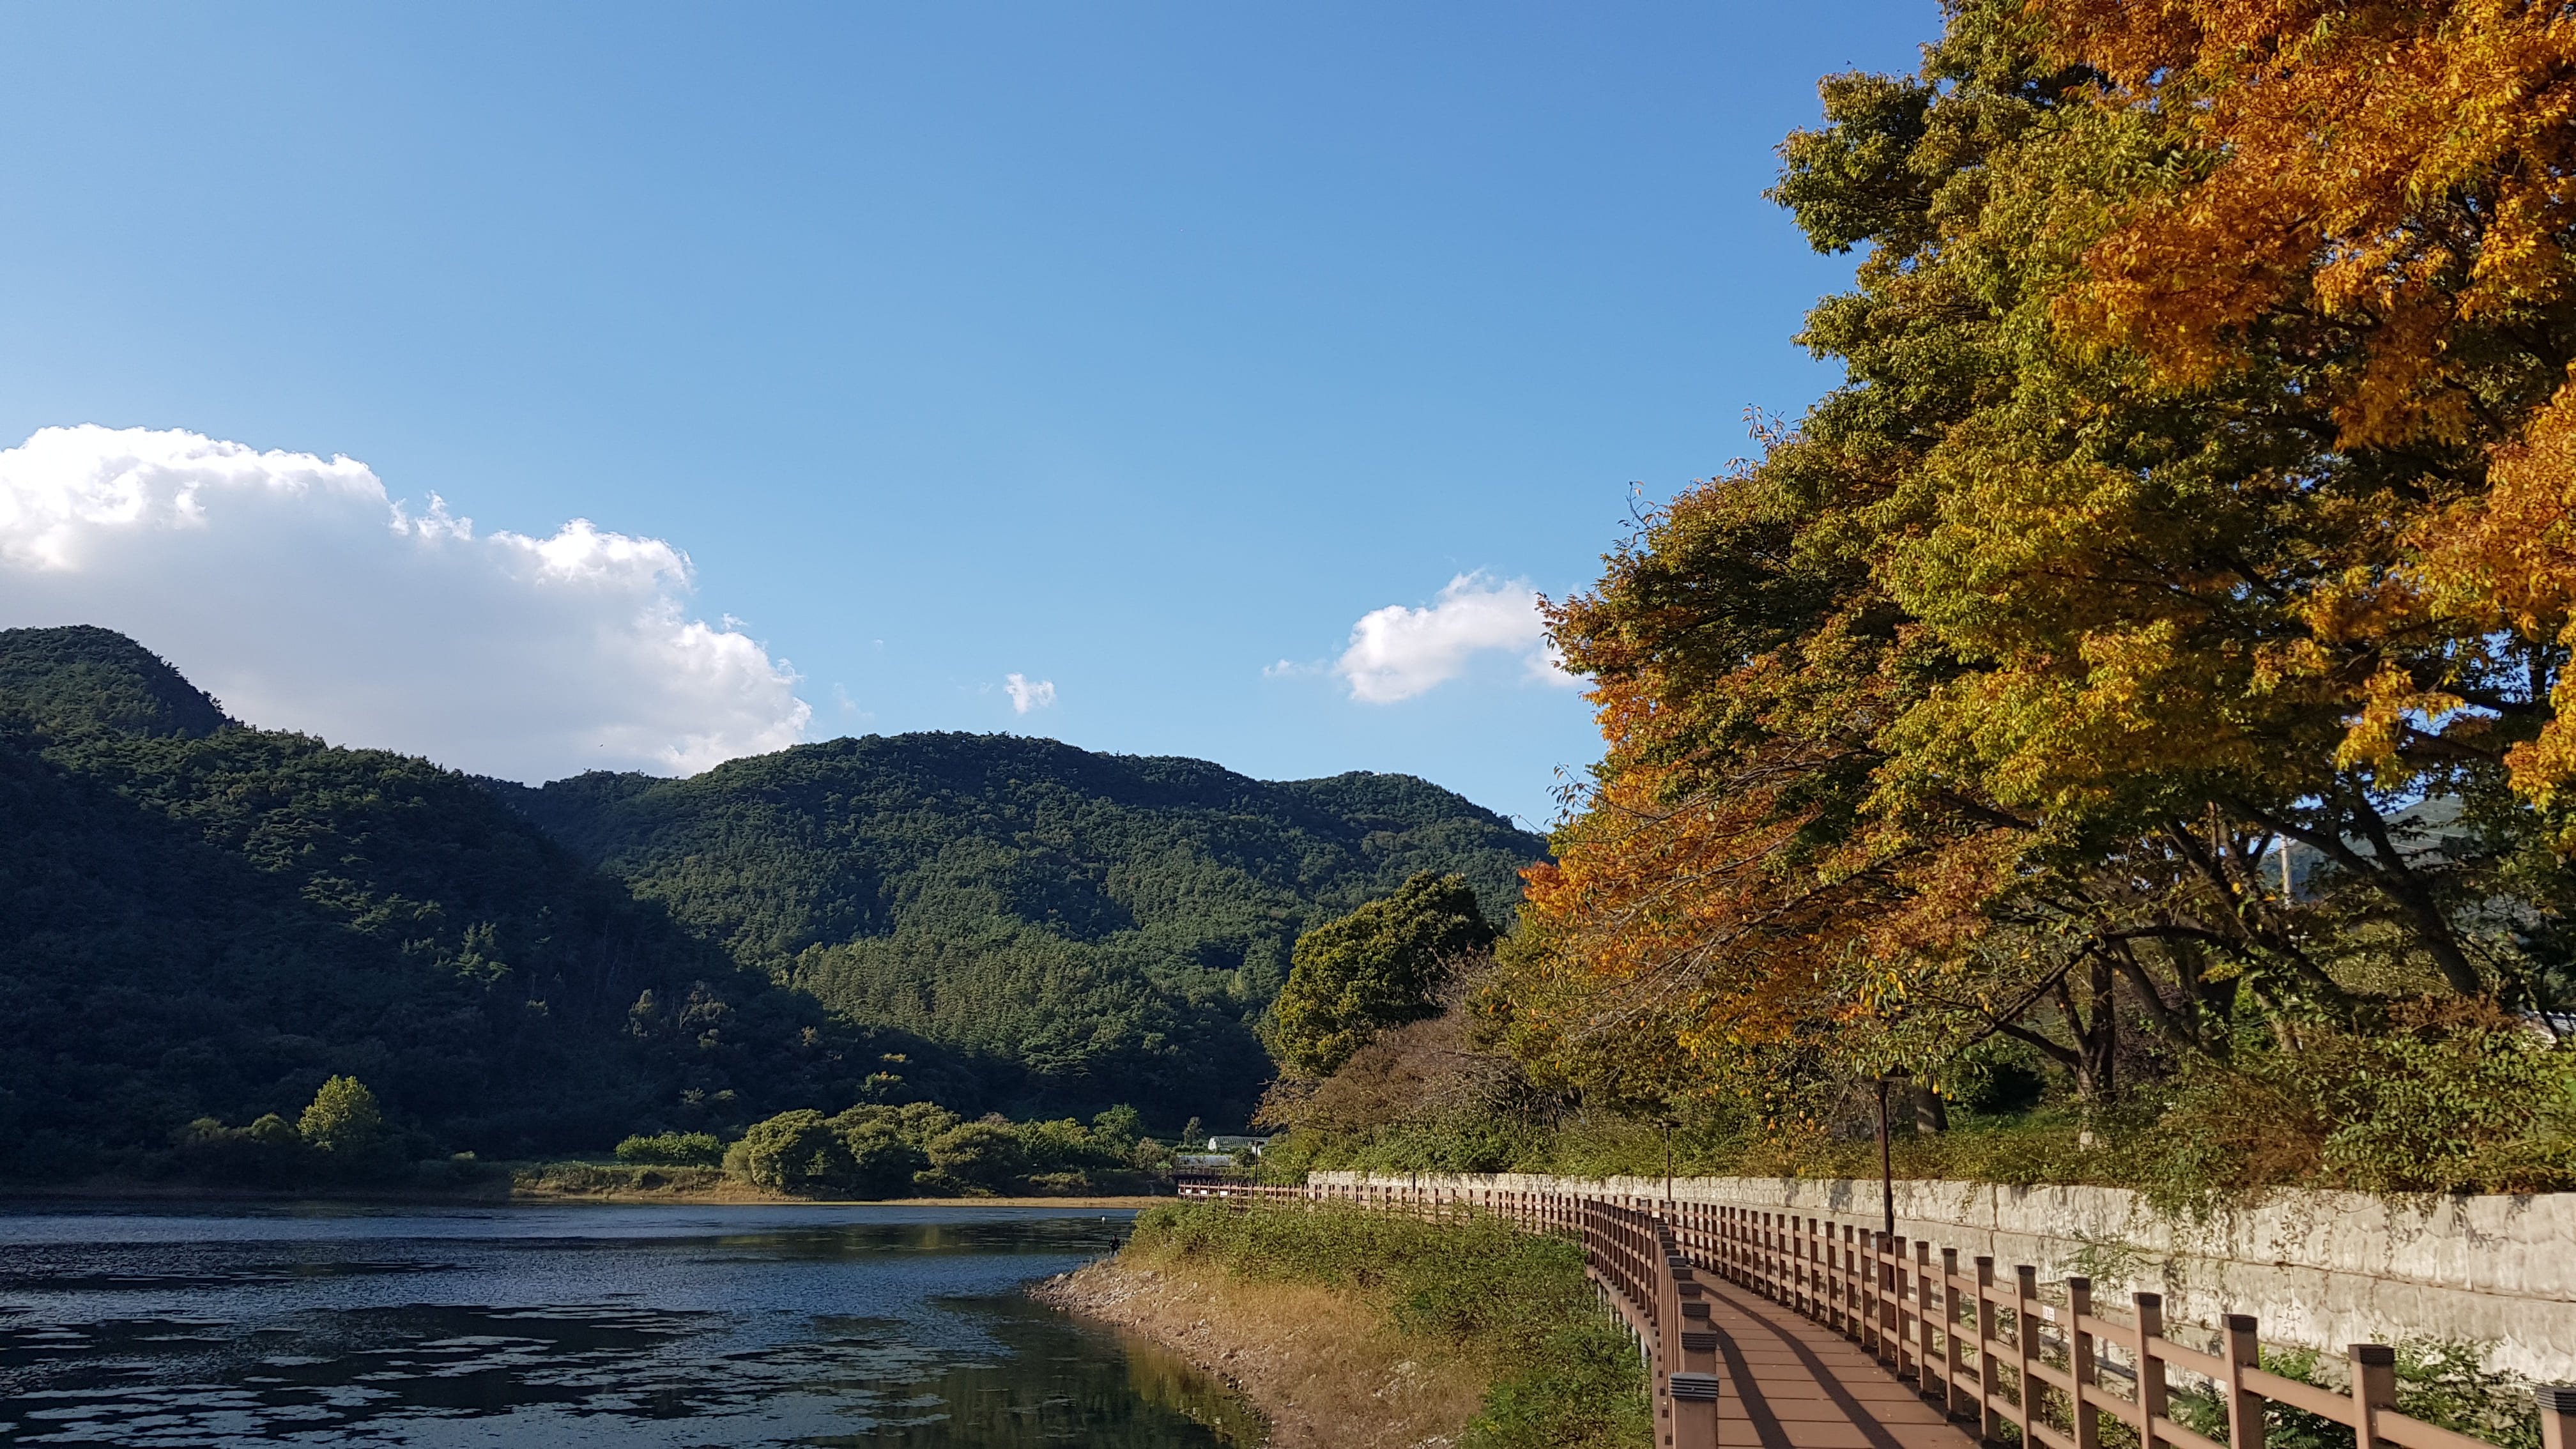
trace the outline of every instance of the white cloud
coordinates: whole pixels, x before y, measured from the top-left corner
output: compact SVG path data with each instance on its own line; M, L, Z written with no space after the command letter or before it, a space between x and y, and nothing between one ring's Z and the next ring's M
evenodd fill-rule
M1371 703L1391 703L1414 697L1464 673L1474 655L1494 650L1522 656L1525 678L1553 684L1574 684L1575 679L1560 668L1548 641L1536 591L1526 581L1499 581L1478 572L1455 576L1429 608L1390 605L1363 616L1353 627L1349 646L1333 667L1348 682L1353 699Z
M1004 687L1012 702L1015 713L1025 715L1033 710L1051 707L1056 702L1056 687L1052 681L1028 681L1021 673L1008 674Z
M337 743L392 748L477 772L533 781L597 767L686 773L797 742L810 716L791 669L726 619L716 626L690 615L691 563L669 542L603 531L579 518L544 539L503 531L481 536L434 495L424 510L391 499L373 471L352 459L256 450L189 432L87 427L45 429L0 456L0 627L88 622L119 630L168 658L246 723L314 732Z

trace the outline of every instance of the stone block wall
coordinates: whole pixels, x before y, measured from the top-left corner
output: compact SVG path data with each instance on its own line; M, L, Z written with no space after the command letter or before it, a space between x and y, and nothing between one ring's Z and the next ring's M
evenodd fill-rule
M2204 1222L2165 1218L2128 1190L2090 1187L2010 1187L1966 1182L1900 1181L1895 1186L1897 1232L1971 1257L1991 1255L2006 1278L2014 1264L2035 1264L2044 1280L2082 1273L2094 1279L2096 1302L2117 1306L2132 1291L2161 1292L2168 1322L2213 1325L2226 1313L2253 1313L2266 1343L2320 1348L2338 1359L2349 1342L2454 1339L2485 1346L2489 1363L2544 1383L2576 1383L2576 1194L2389 1199L2344 1192L2286 1191ZM1880 1186L1876 1181L1685 1177L1672 1183L1673 1197L1878 1227L1881 1219ZM1452 1178L1319 1172L1316 1179L1661 1197L1662 1179L1577 1179L1515 1174Z

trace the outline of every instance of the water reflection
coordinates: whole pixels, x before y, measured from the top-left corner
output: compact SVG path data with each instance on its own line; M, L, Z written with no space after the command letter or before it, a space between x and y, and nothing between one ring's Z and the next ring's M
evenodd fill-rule
M1081 1326L1016 1296L1017 1285L1097 1256L1124 1222L1008 1210L930 1214L894 1209L751 1209L0 1215L0 1444L702 1445L1099 1446L1170 1449L1259 1442L1258 1422L1224 1387L1159 1349Z

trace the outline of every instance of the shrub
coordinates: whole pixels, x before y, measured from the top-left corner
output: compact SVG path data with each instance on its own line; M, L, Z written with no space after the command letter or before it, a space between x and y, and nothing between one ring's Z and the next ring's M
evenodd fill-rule
M2517 1375L2483 1368L2483 1355L2473 1346L2459 1342L2419 1340L2396 1345L2397 1409L2403 1414L2505 1449L2540 1449L2540 1427L2531 1384ZM2264 1441L2268 1449L2353 1449L2357 1439L2353 1429L2290 1406L2273 1401L2267 1405ZM2227 1410L2213 1394L2177 1394L2175 1420L2223 1443L2228 1437ZM2264 1350L2263 1368L2280 1376L2321 1387L2349 1389L2329 1382L2317 1350Z
M837 1196L897 1197L914 1187L916 1175L932 1161L926 1144L957 1126L956 1116L932 1104L916 1103L898 1107L864 1103L829 1118L811 1108L789 1111L753 1125L722 1157L726 1171L761 1186L788 1192Z
M842 1143L851 1163L850 1189L856 1197L889 1198L901 1196L912 1188L915 1174L930 1161L922 1148L888 1124L868 1121L845 1131Z
M842 1138L819 1111L799 1108L754 1124L726 1158L726 1165L755 1184L781 1191L807 1193L833 1192L848 1186L856 1172Z
M1005 1122L991 1119L955 1126L929 1142L927 1154L932 1171L972 1189L995 1192L1007 1189L1025 1168L1026 1155L1019 1135Z
M755 1125L721 1157L727 1173L779 1191L886 1198L912 1193L947 1196L1028 1190L1065 1194L1086 1193L1106 1187L1141 1190L1138 1167L1160 1164L1165 1149L1134 1136L1135 1115L1115 1107L1089 1127L1073 1119L1013 1124L995 1115L968 1124L932 1102L892 1106L864 1102L829 1118L808 1108L784 1113ZM702 1154L714 1153L712 1137L630 1137L617 1151L629 1162L705 1162L711 1156L663 1156L676 1141L701 1144Z
M2487 1002L2431 1000L2401 1005L2384 1031L2366 1035L2317 1025L2302 1028L2297 1051L2249 1043L2226 1068L2203 1066L2184 1073L2162 1118L2138 1136L2140 1155L2134 1173L2163 1205L2205 1207L2212 1196L2295 1182L2375 1192L2536 1191L2576 1185L2576 1143L2559 1129L2559 1114L2576 1090L2576 1051L2555 1047Z
M275 1187L293 1185L312 1174L311 1152L294 1126L275 1114L266 1114L244 1128L229 1127L214 1117L198 1118L172 1135L180 1169L190 1176L208 1181Z
M664 1132L659 1134L629 1136L617 1145L614 1155L622 1162L649 1165L680 1166L714 1166L722 1160L726 1146L713 1134Z

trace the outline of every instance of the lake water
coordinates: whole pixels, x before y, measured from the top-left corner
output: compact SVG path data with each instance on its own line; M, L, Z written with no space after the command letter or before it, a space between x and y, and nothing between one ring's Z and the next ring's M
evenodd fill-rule
M169 1211L0 1211L0 1444L488 1446L848 1446L1190 1449L1258 1442L1252 1416L1225 1388L1164 1350L1030 1304L1020 1287L1106 1253L1132 1215L1010 1209L627 1207L388 1209L326 1208Z

